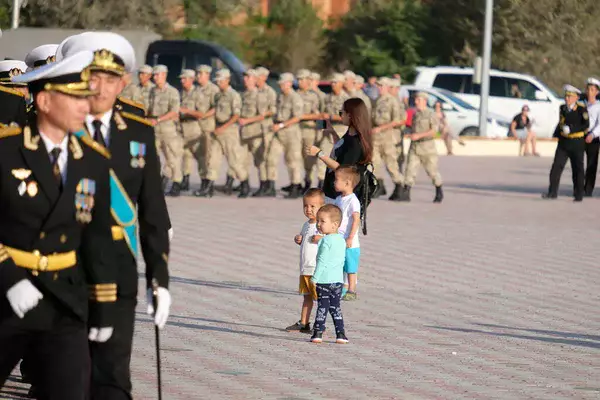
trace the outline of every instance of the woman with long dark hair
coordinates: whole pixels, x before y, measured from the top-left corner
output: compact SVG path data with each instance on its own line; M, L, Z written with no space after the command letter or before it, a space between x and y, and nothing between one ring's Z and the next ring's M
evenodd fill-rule
M323 186L323 190L329 202L333 202L338 194L335 190L334 186L335 176L335 171L340 165L347 166L355 166L361 174L371 161L372 155L372 148L370 140L371 130L371 120L370 115L366 106L362 99L356 98L351 98L344 102L340 115L342 119L342 123L349 127L346 133L342 138L337 140L330 155L326 155L317 146L307 146L305 149L306 154L312 156L316 156L328 166ZM334 139L338 137L330 122L326 120L326 128L323 134L331 134Z

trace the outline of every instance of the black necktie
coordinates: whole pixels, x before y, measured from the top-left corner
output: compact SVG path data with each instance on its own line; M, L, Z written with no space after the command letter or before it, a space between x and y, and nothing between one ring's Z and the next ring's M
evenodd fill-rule
M62 177L60 169L58 160L61 152L61 148L57 147L55 147L55 148L51 150L52 162L52 167L54 176L60 189L62 190Z
M94 141L95 141L105 147L106 147L106 143L103 136L101 128L103 123L99 120L93 120L92 124L94 128Z

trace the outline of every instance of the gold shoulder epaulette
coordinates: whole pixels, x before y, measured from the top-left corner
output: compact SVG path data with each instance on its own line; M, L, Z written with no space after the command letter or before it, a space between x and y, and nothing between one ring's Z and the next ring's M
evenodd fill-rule
M83 135L79 137L79 138L82 142L96 151L105 157L105 158L110 159L111 155L109 151L104 147L93 140L90 136L86 135Z
M25 97L25 95L19 91L16 90L6 86L0 85L0 91L1 91L15 95L22 97Z
M12 136L20 135L22 132L22 128L18 126L9 126L3 125L5 126L0 127L0 138L4 138Z
M152 127L152 123L145 118L144 118L128 112L122 111L120 114L124 117L147 125Z
M141 109L145 111L145 108L143 104L128 98L124 97L118 97L119 101L137 108Z

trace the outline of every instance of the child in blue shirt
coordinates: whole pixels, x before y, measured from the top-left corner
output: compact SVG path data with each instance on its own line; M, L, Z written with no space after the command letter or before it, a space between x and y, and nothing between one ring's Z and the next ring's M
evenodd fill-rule
M311 281L315 283L318 299L318 304L311 342L316 343L321 343L328 311L333 319L336 332L336 343L342 344L349 343L345 335L344 324L340 303L343 284L343 276L346 251L346 240L338 231L342 218L342 212L336 205L328 204L319 209L317 216L317 230L324 235L319 241L318 246L316 266Z

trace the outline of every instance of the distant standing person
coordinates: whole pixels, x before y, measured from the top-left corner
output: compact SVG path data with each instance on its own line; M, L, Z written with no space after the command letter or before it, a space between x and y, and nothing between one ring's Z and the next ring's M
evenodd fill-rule
M589 126L588 133L585 138L586 146L585 145L586 159L586 166L584 188L584 196L588 197L592 196L595 185L598 166L598 161L600 146L600 101L598 101L597 96L600 91L600 80L593 78L588 78L586 90L587 98L587 106L589 117Z
M585 148L585 132L589 126L589 118L587 108L582 104L577 101L581 93L580 90L571 85L565 85L564 89L565 93L565 104L560 106L560 119L553 136L558 137L558 143L555 154L554 161L550 173L550 183L548 192L543 194L541 198L548 199L556 199L560 182L560 179L567 160L570 160L573 180L575 201L582 201L584 186L584 167L583 163Z
M455 138L450 130L445 114L442 108L442 102L438 100L435 104L435 113L439 123L439 128L438 130L445 145L447 150L447 155L453 155L453 141ZM460 145L464 146L465 144L463 140L459 137L456 139Z
M409 102L410 94L408 90L404 87L402 85L402 81L401 76L398 72L396 75L395 73L393 78L397 80L400 87L398 95L399 100L404 104L405 108L409 108Z
M531 128L532 122L529 117L530 106L524 105L521 112L514 117L510 127L510 131L514 137L518 139L520 143L519 155L521 155L521 150L523 150L523 156L528 156L533 155L538 157L540 156L536 149L536 137ZM531 145L532 152L529 151Z

